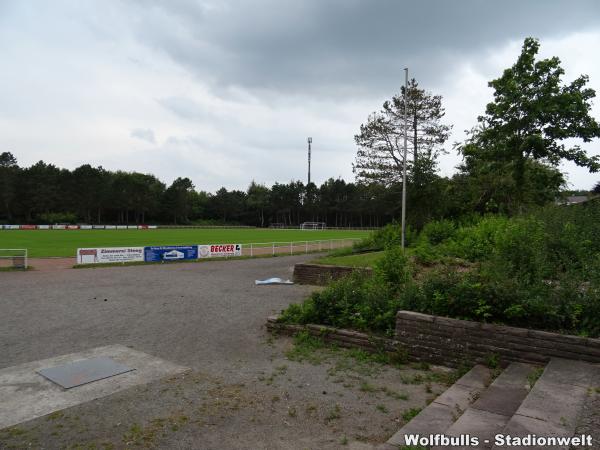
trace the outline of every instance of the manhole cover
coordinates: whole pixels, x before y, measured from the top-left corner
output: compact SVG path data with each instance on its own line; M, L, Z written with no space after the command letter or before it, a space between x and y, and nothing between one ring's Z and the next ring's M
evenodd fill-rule
M84 360L83 360L37 371L41 375L66 389L82 385L124 373L135 370L125 365L119 363L107 357L98 357Z

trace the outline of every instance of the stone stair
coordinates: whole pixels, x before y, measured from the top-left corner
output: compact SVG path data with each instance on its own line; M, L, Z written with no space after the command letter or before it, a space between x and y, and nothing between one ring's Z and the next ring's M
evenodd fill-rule
M515 436L521 436L532 434L539 436L573 436L575 432L579 415L588 395L588 391L593 388L592 383L596 375L600 370L599 366L579 361L560 359L552 359L546 367L542 375L539 379L504 429L502 434L509 434ZM563 448L567 450L568 446L560 447L554 446L555 449ZM499 446L493 446L494 450L504 448Z
M476 365L448 389L439 396L401 429L389 439L387 443L393 446L403 446L408 444L404 441L405 434L419 434L423 435L436 434L443 434L463 413L486 389L492 380L492 373L487 367Z
M528 364L512 362L492 382L490 370L480 365L476 366L430 404L388 440L380 449L392 449L408 445L404 438L408 434L427 436L440 434L457 439L461 436L478 437L479 446L455 446L451 448L474 448L498 450L504 448L538 448L513 446L507 447L494 445L494 437L498 434L522 437L532 434L539 436L574 436L579 416L585 402L600 374L600 366L580 361L552 358L536 381L540 369ZM450 446L432 447L436 450ZM563 447L553 446L548 448L558 449Z

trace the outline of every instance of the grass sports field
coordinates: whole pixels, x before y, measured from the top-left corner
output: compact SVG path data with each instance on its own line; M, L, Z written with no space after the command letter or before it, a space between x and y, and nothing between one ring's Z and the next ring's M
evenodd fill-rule
M153 230L0 230L0 248L19 248L28 249L30 257L75 257L77 248L90 247L156 246L165 245L181 245L235 243L257 243L356 238L361 238L368 235L370 231L346 230L309 230L247 229L157 229Z

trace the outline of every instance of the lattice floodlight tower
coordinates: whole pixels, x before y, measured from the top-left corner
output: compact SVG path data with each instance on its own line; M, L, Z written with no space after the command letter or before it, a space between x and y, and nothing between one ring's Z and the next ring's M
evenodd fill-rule
M301 224L300 228L303 230L321 230L326 229L326 223L324 222L305 222Z
M28 269L28 249L0 249L0 268Z

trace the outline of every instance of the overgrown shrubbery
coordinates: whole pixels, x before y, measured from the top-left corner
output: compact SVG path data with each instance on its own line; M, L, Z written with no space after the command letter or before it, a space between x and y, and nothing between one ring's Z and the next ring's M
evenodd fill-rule
M383 227L373 232L366 238L358 242L354 246L355 250L361 251L365 250L376 251L382 250L388 247L401 245L401 225L394 222ZM405 240L407 245L411 245L417 238L417 233L408 225L406 232Z
M402 254L398 246L392 246L386 251L384 256L376 265L374 278L359 272L356 272L345 278L334 282L324 290L314 294L302 304L289 306L283 313L281 320L285 322L296 323L320 323L345 328L352 328L360 330L371 330L389 334L393 332L396 312L401 306L397 292L412 279L412 267L407 257Z
M335 282L322 292L315 293L303 305L293 305L285 311L282 320L303 323L313 322L385 333L393 333L396 310L404 309L439 315L595 336L600 336L600 202L591 202L583 207L550 207L531 214L512 218L490 216L462 225L447 221L433 222L425 226L419 236L411 239L412 245L404 257L398 245L398 227L387 227L375 233L371 242L386 247L385 257L376 265L373 278L357 275Z

